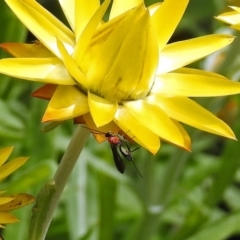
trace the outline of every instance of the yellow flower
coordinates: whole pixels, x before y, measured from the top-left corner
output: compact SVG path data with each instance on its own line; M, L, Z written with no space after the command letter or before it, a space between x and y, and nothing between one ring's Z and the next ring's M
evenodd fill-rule
M14 216L9 212L11 211L29 204L33 202L35 198L28 194L24 193L19 193L21 194L17 194L8 196L1 196L0 199L0 228L4 227L3 226L2 224L7 224L16 222L20 221ZM13 149L13 147L6 147L8 148L1 149L0 152L0 181L1 181L8 176L27 161L28 157L20 157L13 160L5 164L4 164L10 155ZM0 191L0 195L1 195L5 192L4 191Z
M239 7L231 6L230 7L235 11L229 11L231 12L224 13L216 17L216 19L220 20L226 23L231 24L231 26L233 29L240 30L240 9Z
M1 59L0 64L0 72L18 78L47 83L33 94L35 96L50 100L49 104L43 117L43 121L61 121L74 118L77 123L85 123L92 129L99 128L103 131L123 131L135 141L153 153L156 153L160 146L160 138L186 149L190 149L190 138L180 122L193 126L202 130L230 138L235 138L234 134L230 128L222 121L200 106L188 97L200 97L219 96L240 93L240 84L229 80L218 74L183 67L230 44L233 40L233 36L216 34L169 44L167 44L177 26L188 4L188 0L166 0L162 3L158 3L146 8L142 0L114 0L107 23L102 20L111 0L105 0L101 6L98 0L58 0L71 27L68 28L34 0L4 0L18 17L40 41L32 44L1 44L2 48L6 50L17 58Z

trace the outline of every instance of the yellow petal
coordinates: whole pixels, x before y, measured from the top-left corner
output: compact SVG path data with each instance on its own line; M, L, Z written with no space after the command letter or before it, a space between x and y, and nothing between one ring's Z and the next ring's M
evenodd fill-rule
M89 92L88 95L88 100L90 112L95 124L96 124L97 127L100 127L112 121L114 116L116 112L118 107L118 103L116 102L109 101L96 95Z
M234 6L230 7L236 11L232 11L230 12L224 13L216 17L216 19L217 19L226 23L231 24L231 26L230 27L237 30L240 30L240 8L236 7L232 7Z
M239 24L231 25L231 28L238 30L240 30L240 22Z
M108 38L114 30L119 24L122 20L127 14L128 13L125 13L104 24L99 25L94 34L88 47L85 52L83 51L87 45L85 42L82 48L79 43L78 41L77 43L81 49L80 53L81 52L84 52L80 59L80 54L76 54L74 51L74 57L77 61L78 66L79 66L84 73L88 73L89 69L89 65L90 67L92 65L92 61L95 57L102 45ZM84 33L81 37L80 41L85 38ZM96 66L94 71L98 70ZM88 29L85 29L86 32L88 32ZM100 74L96 74L97 77ZM88 28L88 27L89 26L85 27ZM115 43L116 45L116 40ZM105 55L104 58L106 57Z
M57 42L58 48L61 54L62 59L66 67L69 72L80 85L84 88L86 88L88 83L86 78L85 76L79 68L76 63L70 55L69 55L62 42L60 42L57 38Z
M151 131L128 111L127 109L123 107L119 107L115 116L114 120L119 127L130 137L136 142L140 145L148 150L154 154L159 150L160 146L160 140L158 136L154 133Z
M191 139L187 132L181 124L177 121L172 119L172 120L178 129L181 133L183 137L184 141L184 149L189 150L187 151L191 151Z
M152 18L151 18L154 25L155 30L158 44L158 48L159 52L161 52L163 48L167 43L171 37L181 19L186 8L188 4L189 0L165 0L160 6L157 11L153 14Z
M6 203L10 202L15 198L11 197L0 197L0 205L2 205Z
M58 0L62 9L62 10L64 13L67 19L69 24L74 31L75 27L75 2L77 1L73 0Z
M237 30L240 31L240 9L239 7L231 6L229 6L237 12L234 13L234 17L230 16L232 17L229 19L227 19L228 24L230 19L231 22L230 23L232 24L231 27L232 28Z
M110 3L110 0L105 0L101 7L95 12L94 8L90 10L89 7L87 9L85 5L90 6L92 6L92 2L90 5L88 0L83 0L85 1L76 1L82 4L80 4L79 9L84 10L82 14L84 19L86 17L88 21L86 22L84 21L82 26L79 22L79 33L76 38L77 40L76 46L73 54L73 58L75 59L78 64L78 66L81 66L81 62L84 54L85 54L86 50L89 45L93 35L102 18ZM83 14L84 11L85 13L85 7L87 11L89 10L89 12ZM83 20L79 17L78 21ZM78 13L78 16L80 16L81 13ZM90 16L85 16L85 14L89 15ZM91 21L89 17L93 17L91 19Z
M9 157L13 150L13 147L5 147L7 148L0 149L0 166L4 164Z
M168 95L196 97L222 96L240 93L240 83L231 81L227 79L220 77L215 77L200 75L193 74L171 73L161 74L156 77L154 85L151 91L152 93Z
M46 111L43 117L43 122L47 121L56 120L58 121L63 120L70 119L79 116L88 112L89 110L87 98L85 94L84 94L74 86L58 86L53 96L50 101Z
M104 141L106 141L105 133L109 132L109 131L113 133L118 133L120 130L118 126L112 121L109 123L103 126L98 128L94 122L90 113L86 113L85 115L84 113L84 119L87 126L94 136L96 140L100 143Z
M113 67L115 70L111 72L117 71L118 75L122 72L116 69L118 68L120 62L121 70L130 72L132 70L129 66L125 64L126 56L123 61L123 57L119 58L119 48L121 51L124 41L128 36L133 24L135 24L139 18L143 18L143 16L146 12L141 6L129 12L124 18L120 20L120 23L116 26L107 39L95 53L92 57L91 62L87 74L88 78L91 79L90 87L93 92L98 92L100 89L105 88L101 92L109 93L108 92L116 89L115 85L119 83L119 77L115 76L110 82L109 80L105 86L104 80L109 73ZM130 52L131 50L129 46L125 46L124 53L126 52L126 47ZM138 54L142 54L142 51L138 50ZM135 60L135 56L132 56L131 59L134 58ZM128 53L127 58L130 57ZM124 89L124 93L127 88ZM121 77L120 81L122 79L122 75ZM111 49L111 51L108 50Z
M154 31L151 27L150 22L149 12L141 6L129 12L129 13L111 34L101 50L101 55L97 56L96 61L92 67L91 72L97 67L101 66L101 68L94 71L93 73L96 77L92 76L93 79L92 84L93 92L100 91L101 96L113 101L127 100L129 98L137 99L140 98L148 93L153 83L158 61L158 55L156 41L155 43ZM103 61L100 62L100 56L106 56ZM108 52L110 48L112 52Z
M20 194L11 195L12 198L13 196L13 200L10 202L0 205L0 212L2 211L6 212L7 211L11 211L19 208L29 204L33 202L34 202L35 198L29 194L24 193L20 193ZM0 214L1 216L1 212Z
M74 16L75 14L75 32L76 40L78 40L86 26L94 14L98 9L100 4L99 5L99 0L91 0L91 2L88 1L90 0L77 0L79 1L75 1L75 11ZM103 4L101 5L107 5L106 9L107 8L109 4L109 0L105 0ZM97 24L101 21L102 17L98 20ZM106 8L104 11L105 12Z
M239 13L240 13L240 7L232 6L229 7L233 9Z
M175 72L173 73L189 74L202 75L204 77L206 76L216 78L221 78L226 80L227 78L224 76L214 72L209 72L204 70L191 68L187 68L183 67L185 68L180 68L172 72Z
M17 222L19 222L19 221L15 216L10 213L6 212L0 212L0 223L5 224Z
M16 170L18 168L21 166L27 161L28 157L21 157L17 158L7 163L0 167L0 180L4 179L6 177Z
M121 0L114 0L112 6L110 14L110 19L114 18L127 11L143 3L143 0L129 0L125 1Z
M163 49L160 55L159 66L157 72L159 74L168 72L189 64L202 58L228 45L234 40L233 36L221 34L215 34L192 39L169 44Z
M184 140L182 135L178 128L177 128L173 122L167 115L167 114L158 107L150 104L142 100L136 100L138 101L133 101L124 103L124 106L131 112L133 116L137 119L150 130L161 138L162 138L179 146L184 148Z
M20 58L26 58L24 57L30 58L34 58L32 57L38 58L36 57L43 58L54 57L53 53L49 51L46 47L39 42L36 42L32 44L16 43L4 43L0 44L0 47L11 54L12 56Z
M156 12L162 3L157 3L153 4L147 7L149 11L151 17L155 12Z
M39 4L35 1L29 0L5 0L6 2L15 14L34 35L51 51L57 56L60 57L60 54L57 47L56 42L56 37L62 41L69 52L72 52L75 44L74 34L61 22L44 8Z
M147 31L149 28L149 20L150 20L148 12L142 10L142 6L136 9L136 16L132 16L133 20L132 22L128 21L125 22L126 25L134 24L134 28L130 28L125 39L124 39L121 47L111 64L109 63L110 68L102 86L101 92L103 96L110 99L113 97L116 99L127 99L130 94L134 94L133 91L138 85L142 77L146 83L146 78L145 74L150 74L151 76L156 73L152 71L152 66L148 63L154 63L153 67L157 65L156 52L156 48L154 53L154 51L146 51L150 49L152 50L150 42L148 40L149 35ZM148 83L148 77L146 84L151 86L152 78L150 78L150 83ZM146 69L146 65L150 67L150 73ZM140 90L150 90L148 85L148 89L140 88ZM139 19L136 19L138 15L140 15ZM153 60L149 57L154 57L154 62ZM116 31L115 34L120 35ZM122 21L127 20L127 17ZM147 94L144 91L143 95ZM138 41L135 41L137 37ZM141 97L139 93L138 97Z
M76 83L66 70L66 69L62 62L57 58L8 58L0 60L0 73L8 75L14 77L28 80L33 81L49 83L65 85L75 85Z
M159 55L158 54L157 44L154 30L149 22L149 17L148 13L146 19L142 18L143 22L139 21L139 29L142 29L143 34L141 35L137 32L132 31L132 38L131 37L132 42L128 43L130 47L135 45L138 52L140 48L143 54L138 54L134 51L132 52L126 49L128 51L119 56L119 60L121 56L124 62L123 58L128 59L127 54L131 54L135 55L136 59L133 58L134 64L130 61L126 61L126 64L129 64L130 68L134 73L132 77L130 73L126 74L125 78L130 80L125 81L125 88L128 88L127 84L131 81L131 84L135 84L133 80L135 77L135 81L137 81L136 87L130 95L130 99L138 99L147 95L153 84L158 64ZM139 49L137 44L133 42L136 39L133 36L138 36L138 39L140 43ZM138 27L136 24L136 30ZM124 73L124 70L121 71Z
M216 17L216 19L217 19L229 24L238 24L240 21L240 16L239 12L233 11L225 13L224 13Z
M205 131L222 136L230 138L235 139L235 135L228 125L219 119L207 110L202 107L192 100L184 97L164 97L157 95L155 95L152 100L156 104L162 108L168 115L170 117L176 120Z

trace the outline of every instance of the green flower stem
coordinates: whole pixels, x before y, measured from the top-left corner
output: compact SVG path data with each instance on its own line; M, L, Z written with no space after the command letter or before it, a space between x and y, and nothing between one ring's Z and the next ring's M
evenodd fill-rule
M56 207L66 184L69 177L89 136L90 132L88 129L78 126L73 136L63 157L55 174L54 178L47 183L42 189L38 195L35 204L33 208L33 214L30 225L29 234L29 240L44 240L46 235L54 213Z
M182 150L176 150L176 151L172 156L170 160L167 165L166 169L161 182L160 181L159 194L159 200L158 198L159 203L162 208L165 208L170 198L175 186L176 186L177 181L183 172L185 168L185 166L189 158L189 153Z

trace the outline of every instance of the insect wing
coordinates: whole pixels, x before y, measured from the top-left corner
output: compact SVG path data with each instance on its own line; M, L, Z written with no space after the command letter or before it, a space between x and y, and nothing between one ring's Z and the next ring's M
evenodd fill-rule
M127 160L132 161L133 159L130 151L122 146L121 144L119 147L119 149L121 153Z
M112 144L110 144L114 160L115 164L117 168L120 173L124 173L125 169L125 165L118 152L117 147L116 145Z
M127 160L132 161L133 164L135 168L139 175L143 178L142 174L140 173L133 160L133 158L131 154L132 151L131 151L129 147L125 142L126 148L122 146L122 143L119 147L119 150L121 153ZM138 149L139 148L132 150L134 151Z

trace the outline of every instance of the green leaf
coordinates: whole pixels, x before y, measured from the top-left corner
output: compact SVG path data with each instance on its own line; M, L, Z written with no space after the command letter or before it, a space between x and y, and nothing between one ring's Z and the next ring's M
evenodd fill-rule
M0 18L0 23L3 24L4 22L4 27L1 27L0 42L17 42L25 40L27 31L25 27L13 13L4 1L0 1L0 7L1 11ZM0 54L1 59L4 56Z
M240 233L239 223L240 221L240 213L239 211L233 214L230 214L224 218L219 221L207 226L195 234L185 240L204 240L208 239L215 240L222 240L236 233Z

